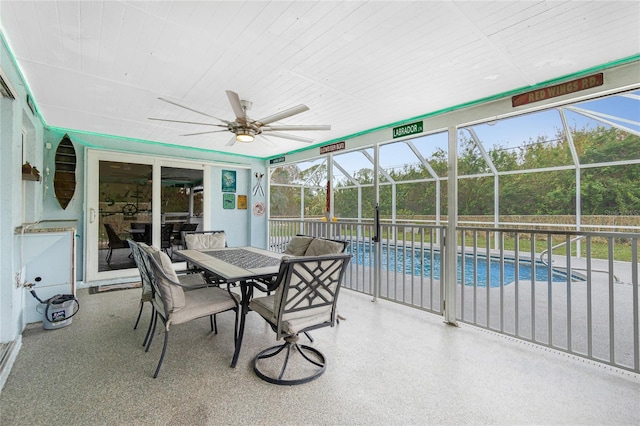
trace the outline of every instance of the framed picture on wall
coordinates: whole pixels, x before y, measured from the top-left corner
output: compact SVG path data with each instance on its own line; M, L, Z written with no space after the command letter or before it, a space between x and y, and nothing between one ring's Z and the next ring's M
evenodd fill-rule
M236 192L236 171L228 170L222 170L222 192Z
M223 209L234 209L235 207L235 195L233 194L223 194Z
M247 196L245 195L238 195L237 198L237 208L240 209L247 209Z

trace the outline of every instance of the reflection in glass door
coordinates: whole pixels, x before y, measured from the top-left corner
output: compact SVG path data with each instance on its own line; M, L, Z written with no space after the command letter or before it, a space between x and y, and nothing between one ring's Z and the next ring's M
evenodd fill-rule
M98 227L98 272L136 268L127 240L131 238L137 241L151 242L152 206L152 165L100 160L99 164Z
M161 218L162 222L160 235L161 247L165 252L171 256L173 261L178 260L172 256L174 250L183 248L183 231L191 231L202 230L203 208L203 170L198 170L186 168L169 167L163 166L161 170Z

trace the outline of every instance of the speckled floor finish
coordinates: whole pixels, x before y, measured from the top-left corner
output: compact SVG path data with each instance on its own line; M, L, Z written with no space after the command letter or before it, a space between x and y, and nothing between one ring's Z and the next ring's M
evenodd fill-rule
M145 354L142 343L151 308L146 307L139 330L133 329L141 289L133 289L92 294L86 289L79 291L81 309L70 326L56 330L43 330L39 323L25 329L21 350L0 396L0 425L203 425L226 424L259 425L316 424L406 425L411 424L553 424L640 425L640 377L634 375L468 326L454 327L443 324L441 317L383 301L372 303L370 297L345 290L340 295L339 312L348 319L336 327L313 331L314 345L328 357L327 372L316 381L294 387L271 385L255 377L250 362L259 351L275 344L275 335L255 312L248 315L245 342L236 369L228 367L233 353L233 313L218 316L219 335L210 332L207 318L173 327L165 362L157 380L152 377L162 346L162 330L158 330L150 352Z

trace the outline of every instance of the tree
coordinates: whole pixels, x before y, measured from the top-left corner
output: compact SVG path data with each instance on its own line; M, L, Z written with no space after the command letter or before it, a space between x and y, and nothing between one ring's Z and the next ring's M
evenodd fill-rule
M551 139L542 136L524 143L516 149L506 149L499 144L487 149L488 157L498 171L527 171L527 173L494 175L473 139L461 138L458 159L459 176L465 176L458 181L458 213L462 215L493 215L495 178L499 181L500 215L576 215L576 173L574 169L552 169L559 166L572 167L574 163L567 137L561 130ZM640 137L614 128L597 127L596 129L572 129L572 137L581 166L581 197L583 214L638 214L640 210L640 164L606 164L627 160L640 160ZM396 212L405 216L435 214L437 184L423 164L408 164L387 172L395 182ZM305 205L308 214L320 214L325 206L326 165L320 164L302 172L294 166L277 169L272 180L284 183L305 183L312 188L305 189ZM374 176L373 168L363 168L354 173L354 179L361 184L363 218L373 218L375 202L373 183L376 178L380 183L380 209L383 217L392 217L392 186L386 178ZM339 217L357 217L358 207L357 199L358 189L350 182L332 182L335 191L334 210ZM300 191L281 188L277 194L272 193L272 213L275 207L283 211L293 210L296 203L299 211ZM426 160L439 178L447 178L448 154L443 148L437 148ZM440 214L447 214L447 179L440 180ZM598 167L584 167L601 163Z

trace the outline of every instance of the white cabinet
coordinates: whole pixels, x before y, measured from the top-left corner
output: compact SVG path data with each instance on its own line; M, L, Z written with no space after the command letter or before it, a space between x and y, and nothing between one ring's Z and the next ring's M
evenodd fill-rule
M34 288L39 298L45 300L57 294L76 294L75 281L75 228L38 228L25 230L22 239L23 276L22 283L36 283ZM42 321L42 314L36 310L39 303L29 292L29 288L25 288L25 312L26 323Z

